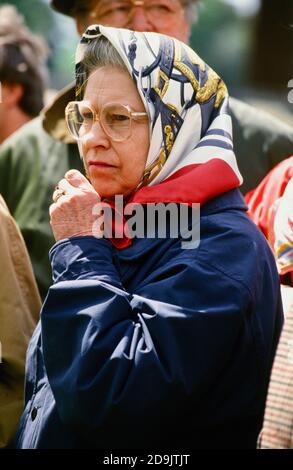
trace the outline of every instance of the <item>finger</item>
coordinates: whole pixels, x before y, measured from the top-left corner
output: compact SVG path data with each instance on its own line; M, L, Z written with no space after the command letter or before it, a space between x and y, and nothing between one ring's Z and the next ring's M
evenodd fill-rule
M67 199L72 193L67 192L66 194L65 191L59 188L54 191L52 196L52 200L56 205L59 201L60 200L65 198ZM76 189L75 190L76 192Z
M64 178L61 180L60 180L57 186L58 189L62 190L67 194L69 195L70 194L76 193L77 187L73 185L68 181Z
M66 180L73 186L81 189L94 190L93 186L91 184L84 175L77 170L69 170L65 175Z
M49 212L50 218L51 218L54 211L57 206L57 204L53 202L49 207Z
M56 189L53 193L52 198L53 204L54 202L55 204L60 196L61 189L60 191L60 189Z

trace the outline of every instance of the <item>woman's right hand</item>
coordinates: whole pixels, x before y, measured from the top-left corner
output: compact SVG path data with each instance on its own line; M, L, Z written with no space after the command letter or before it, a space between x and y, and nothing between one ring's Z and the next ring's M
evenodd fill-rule
M80 236L101 236L101 233L97 233L97 206L102 200L91 184L78 170L69 170L65 175L64 179L60 180L53 194L53 202L49 209L50 217L50 221L56 242L62 239Z

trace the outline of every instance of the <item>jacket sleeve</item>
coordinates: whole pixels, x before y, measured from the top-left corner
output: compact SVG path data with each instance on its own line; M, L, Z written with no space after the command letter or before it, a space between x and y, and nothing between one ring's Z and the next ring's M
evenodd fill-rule
M152 436L163 421L166 426L185 410L188 400L192 398L193 406L200 406L200 399L227 363L235 346L243 320L242 314L249 296L226 276L217 272L212 268L183 260L173 260L147 277L134 293L127 292L122 285L113 254L112 246L108 240L89 237L77 237L57 243L50 252L55 282L50 289L42 311L42 336L44 360L49 382L53 392L61 419L76 431L82 434L89 444L97 441L105 446L139 441L139 430L142 426L146 435ZM208 286L213 286L212 297Z

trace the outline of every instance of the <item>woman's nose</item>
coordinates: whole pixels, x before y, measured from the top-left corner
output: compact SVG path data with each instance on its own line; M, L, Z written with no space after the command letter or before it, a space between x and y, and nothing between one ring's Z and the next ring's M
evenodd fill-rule
M111 144L109 138L103 129L101 125L99 120L96 120L92 125L91 129L83 136L81 140L84 150L88 150L91 148L96 147L100 147L109 148Z

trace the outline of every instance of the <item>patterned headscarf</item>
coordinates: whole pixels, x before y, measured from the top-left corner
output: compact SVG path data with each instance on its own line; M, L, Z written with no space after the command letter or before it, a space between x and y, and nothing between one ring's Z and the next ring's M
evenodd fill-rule
M133 202L147 203L156 202L168 202L203 203L219 194L239 186L242 182L233 149L231 119L228 108L228 93L225 84L215 72L199 58L191 48L176 39L156 33L145 33L96 25L92 25L84 32L76 53L76 95L78 100L82 99L87 78L87 71L82 63L87 45L103 36L107 38L117 51L125 64L136 85L150 119L150 146L143 178L132 199Z

